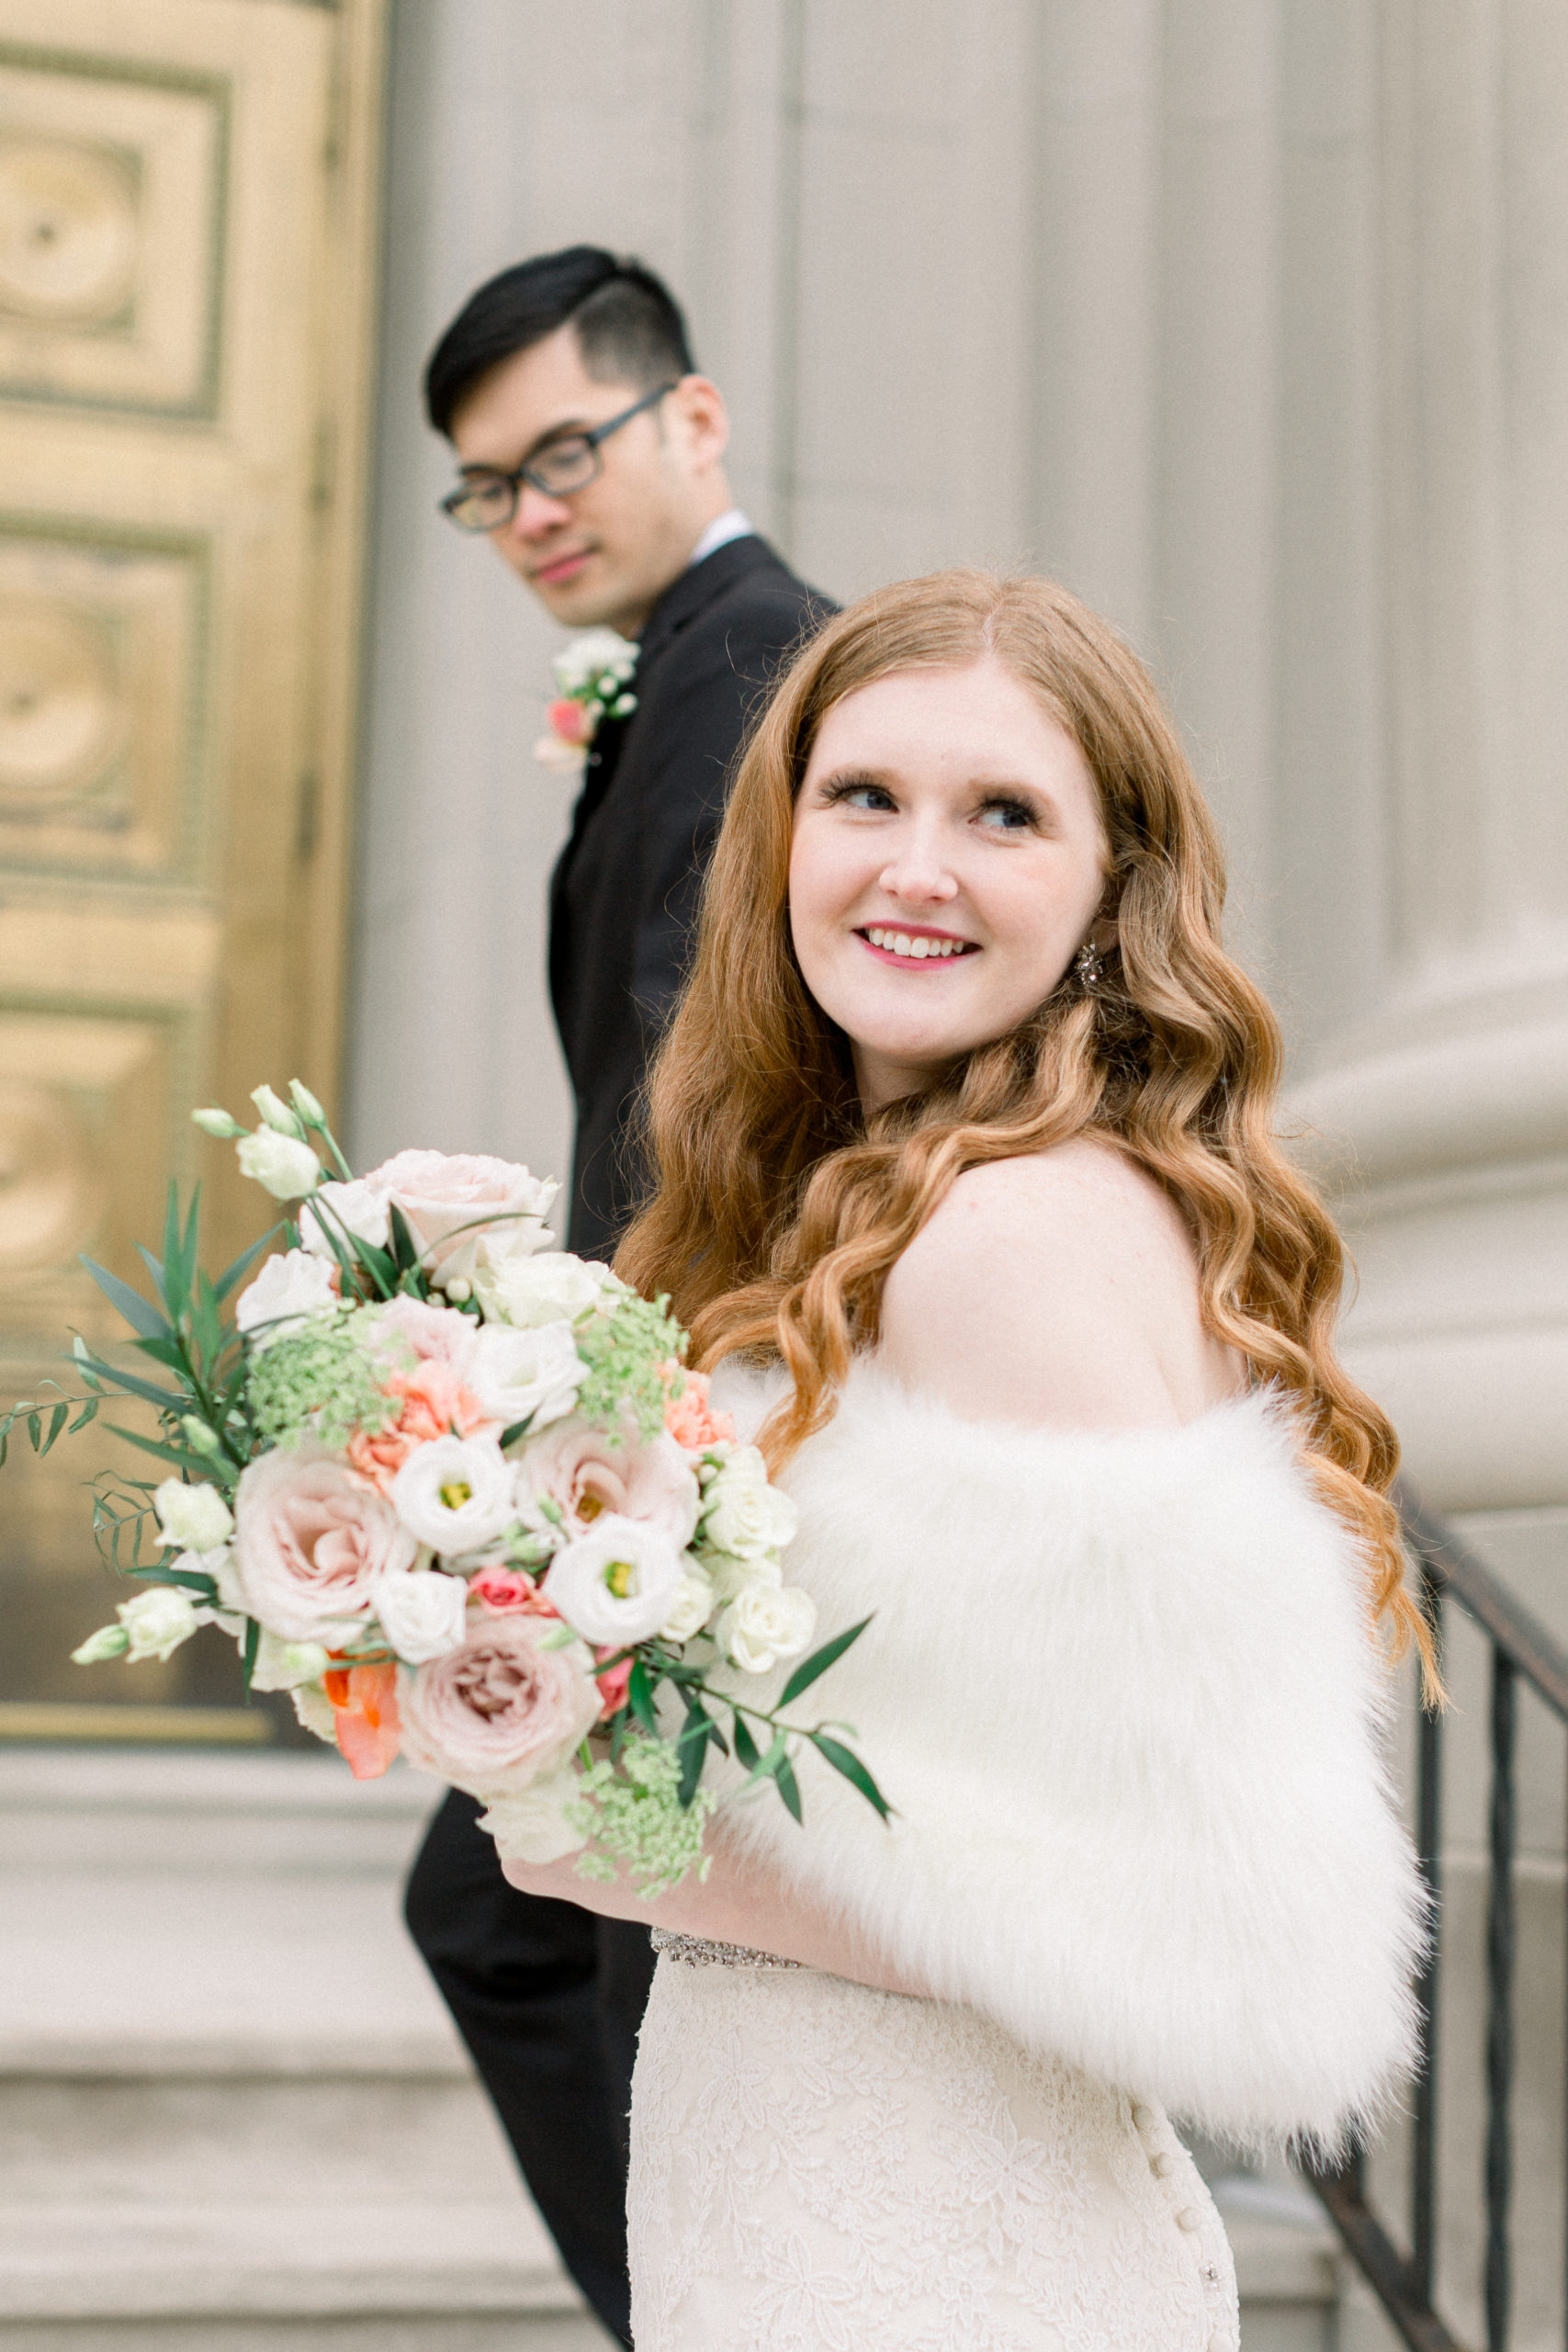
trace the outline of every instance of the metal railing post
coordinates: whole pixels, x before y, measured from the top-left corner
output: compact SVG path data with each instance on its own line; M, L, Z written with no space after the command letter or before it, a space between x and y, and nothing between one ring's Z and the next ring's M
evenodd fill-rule
M1420 2064L1416 2086L1412 2144L1411 2204L1411 2273L1421 2301L1430 2305L1434 2287L1437 2142L1437 2012L1439 1949L1438 1933L1441 1822L1441 1717L1435 1710L1423 1710L1419 1718L1417 1779L1417 1857L1429 1894L1431 1929L1426 1959L1416 1987L1421 2034ZM1441 1594L1424 1572L1421 1577L1421 1598L1441 1662L1442 1609Z
M1488 2352L1506 2352L1510 2302L1511 2097L1513 2068L1513 1980L1516 1929L1512 1872L1516 1832L1515 1767L1517 1683L1515 1665L1499 1644L1492 1652L1491 1742L1493 1769L1487 1941L1488 2011L1486 2039L1487 2126L1485 2164L1486 2243L1484 2288Z

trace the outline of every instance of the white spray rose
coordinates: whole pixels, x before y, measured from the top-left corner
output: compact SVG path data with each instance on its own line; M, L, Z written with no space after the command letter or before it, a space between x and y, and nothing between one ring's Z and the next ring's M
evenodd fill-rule
M571 1323L598 1306L614 1279L605 1266L560 1251L509 1249L487 1238L478 1252L473 1276L474 1293L487 1319L528 1329L558 1322Z
M207 1612L197 1606L187 1592L177 1587L153 1586L119 1606L117 1612L129 1638L128 1659L130 1663L149 1658L165 1659L207 1621Z
M302 1248L308 1252L335 1261L333 1236L339 1248L347 1248L344 1231L377 1248L385 1248L389 1238L389 1215L386 1190L362 1178L346 1182L332 1181L322 1183L301 1211L299 1221Z
M739 1559L726 1554L704 1554L703 1565L712 1583L716 1606L724 1607L731 1603L751 1584L759 1583L777 1590L783 1584L782 1565L775 1555L766 1555L755 1559Z
M235 1148L242 1173L261 1183L275 1199L284 1202L310 1193L321 1174L318 1157L307 1143L266 1125L240 1139Z
M703 1628L716 1604L713 1579L701 1566L687 1561L672 1605L659 1630L664 1639L682 1644L694 1637Z
M477 1330L463 1371L464 1382L488 1418L500 1421L503 1428L526 1420L535 1433L571 1413L586 1373L567 1322L554 1322L531 1330L491 1323Z
M619 1646L649 1638L662 1625L674 1604L684 1567L683 1554L656 1527L646 1521L604 1512L589 1530L556 1553L544 1581L544 1594L570 1627L590 1644Z
M251 1688L262 1690L293 1690L301 1685L317 1683L332 1665L326 1647L315 1642L288 1642L278 1637L264 1627L260 1632Z
M466 1634L467 1587L461 1578L437 1570L416 1570L379 1577L371 1587L372 1606L391 1649L406 1664L418 1665L445 1655L461 1645Z
M182 1552L171 1564L175 1569L204 1574L213 1578L216 1594L214 1605L221 1619L224 1612L238 1618L248 1613L247 1607L231 1545L224 1544L201 1552Z
M633 675L639 657L640 646L604 625L582 632L553 659L551 668L561 695L570 696L604 674L622 684Z
M267 1259L254 1280L238 1295L234 1317L241 1333L254 1334L258 1348L301 1329L307 1318L336 1308L339 1300L333 1279L335 1269L332 1262L301 1248Z
M504 1532L518 1517L513 1493L514 1472L494 1437L444 1436L417 1446L398 1470L389 1497L402 1526L420 1542L446 1556L475 1552Z
M737 1447L705 1489L703 1499L702 1541L707 1546L738 1558L754 1559L784 1548L794 1537L798 1521L795 1507L787 1496L769 1484L764 1459L756 1446Z
M716 1632L720 1646L735 1666L749 1673L765 1673L781 1662L800 1655L810 1644L816 1626L816 1607L809 1595L800 1589L777 1586L754 1577L722 1614Z
M499 1856L536 1864L552 1862L583 1847L587 1834L569 1818L569 1809L581 1794L577 1773L568 1766L542 1774L527 1788L490 1796L478 1826L493 1838Z
M210 1484L187 1485L175 1476L163 1481L153 1492L153 1505L161 1528L160 1543L199 1553L226 1544L234 1532L233 1516L219 1490Z

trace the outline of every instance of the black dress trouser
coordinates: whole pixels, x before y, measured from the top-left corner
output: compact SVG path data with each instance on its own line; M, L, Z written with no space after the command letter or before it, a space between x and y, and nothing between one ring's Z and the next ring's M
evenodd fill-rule
M602 1918L571 1904L524 1894L505 1882L491 1838L476 1826L481 1807L465 1793L451 1792L436 1814L410 1876L405 1897L406 1923L458 2027L565 2265L605 2325L630 2346L625 2210L631 2072L654 1964L647 1928Z

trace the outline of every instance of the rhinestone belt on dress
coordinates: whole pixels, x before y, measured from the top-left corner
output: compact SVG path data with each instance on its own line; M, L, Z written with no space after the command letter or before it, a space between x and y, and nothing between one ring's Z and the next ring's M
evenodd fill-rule
M795 1961L758 1950L689 1936L655 1927L651 1931L651 1942L655 1952L688 1965L716 1965L759 1969L794 1969L802 1965Z

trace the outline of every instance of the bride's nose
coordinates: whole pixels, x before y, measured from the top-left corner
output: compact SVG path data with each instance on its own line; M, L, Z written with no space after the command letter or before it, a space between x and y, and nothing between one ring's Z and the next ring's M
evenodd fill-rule
M909 904L943 904L956 896L959 885L942 852L940 842L922 828L914 828L881 871L878 886L890 896Z

